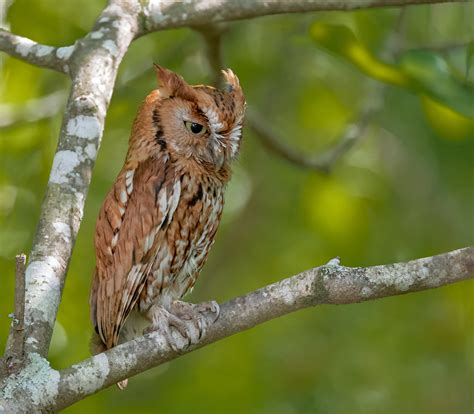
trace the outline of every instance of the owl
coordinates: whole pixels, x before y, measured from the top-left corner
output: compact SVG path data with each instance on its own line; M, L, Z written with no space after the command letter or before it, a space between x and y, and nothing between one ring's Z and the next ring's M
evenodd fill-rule
M126 160L102 206L96 223L95 244L96 263L90 296L91 318L97 334L93 352L97 353L150 331L159 330L167 339L171 347L177 351L199 339L204 333L206 327L218 318L219 310L216 302L192 304L181 300L194 286L212 245L220 222L224 200L224 191L231 174L230 165L239 153L245 109L245 99L237 77L230 69L223 71L226 85L222 90L203 85L191 86L183 78L169 70L155 65L159 87L149 94L139 109L132 128ZM127 385L123 381L119 387Z

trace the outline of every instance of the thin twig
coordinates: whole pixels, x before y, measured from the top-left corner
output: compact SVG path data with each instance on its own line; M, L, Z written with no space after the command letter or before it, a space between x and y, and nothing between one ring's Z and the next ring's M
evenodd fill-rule
M285 142L263 117L254 110L248 108L246 116L246 123L268 150L299 167L323 173L329 173L336 162L355 145L358 139L363 136L373 116L380 108L380 96L381 92L379 87L374 86L365 101L365 105L358 117L358 121L347 126L344 132L335 146L322 153L309 155L286 144ZM220 71L225 66L222 55L222 37L227 29L226 25L207 24L193 28L202 35L205 45L206 56L211 72L211 83L217 87L221 78Z
M26 255L22 253L22 254L16 256L15 290L15 316L13 320L13 328L16 333L17 338L16 342L18 346L20 355L23 355L24 337L24 325L25 303L25 279L26 259Z
M307 169L326 174L330 172L337 161L352 148L355 144L364 134L374 113L376 112L376 108L371 106L364 110L358 118L358 122L349 124L335 146L321 153L309 155L302 151L299 151L287 145L275 130L271 127L270 123L265 121L261 116L254 111L248 110L246 116L246 123L259 139L265 147L282 158L298 167Z
M283 142L285 141L271 128L269 123L265 122L262 117L254 111L248 111L247 116L247 123L256 135L267 148L284 159L300 167L323 173L329 173L338 161L355 146L356 143L365 136L366 131L372 119L382 108L385 89L383 85L374 81L370 81L365 95L366 95L363 106L358 115L355 122L347 125L343 133L334 147L328 149L324 152L312 155L308 155L302 151L296 150ZM400 34L402 29L405 14L403 9L401 9L393 30L387 38L382 53L388 58L392 58L400 49L401 44L400 39Z
M24 359L25 331L25 280L26 258L26 254L20 254L16 256L15 284L14 303L14 312L10 316L12 320L10 334L7 343L4 361L7 372L12 372L16 370L21 366Z
M469 47L469 42L450 42L452 43L447 43L439 45L422 45L424 44L416 45L411 45L409 49L397 51L394 55L396 58L400 58L401 55L410 50L417 51L423 50L424 51L429 51L442 54L448 54L461 51Z

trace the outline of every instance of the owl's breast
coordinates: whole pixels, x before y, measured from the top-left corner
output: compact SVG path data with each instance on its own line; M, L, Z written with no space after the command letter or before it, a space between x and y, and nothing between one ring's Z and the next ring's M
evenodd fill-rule
M155 244L155 252L151 257L150 270L141 297L139 306L141 312L145 311L153 304L159 304L168 307L172 301L181 298L192 289L207 258L211 247L214 241L220 220L223 206L223 186L206 180L199 180L189 175L184 175L180 177L181 185L181 195L176 209L172 218L161 231L160 241Z

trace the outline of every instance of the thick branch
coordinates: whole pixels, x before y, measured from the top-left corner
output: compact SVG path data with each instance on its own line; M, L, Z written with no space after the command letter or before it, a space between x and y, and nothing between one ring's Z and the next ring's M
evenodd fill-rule
M136 19L137 5L134 9L127 0L113 0L100 16L92 32L76 43L74 56L70 63L70 71L73 82L63 120L57 149L54 159L39 223L33 244L30 261L26 271L27 297L26 321L28 340L26 344L26 352L36 352L43 356L47 354L58 307L60 302L67 267L83 213L84 203L91 177L92 170L102 135L105 116L112 93L119 64L137 30Z
M470 247L431 257L415 260L409 262L363 268L353 268L330 264L312 269L232 300L221 305L221 313L217 322L208 328L206 336L197 344L190 347L185 353L189 352L267 321L303 308L325 304L348 304L434 288L474 277L474 248ZM120 380L132 376L180 356L170 349L164 337L160 333L155 332L124 344L102 354L97 355L60 372L59 392L63 399L57 402L56 409L65 407Z
M152 31L185 26L195 26L214 23L251 18L262 16L289 13L299 13L317 11L333 11L341 10L345 11L381 7L395 7L419 4L429 4L451 2L454 0L362 0L358 1L350 0L276 0L272 1L250 0L216 0L212 1L200 0L193 2L178 2L174 0L165 0L159 1L149 0L144 2L143 13L143 24L139 36Z
M0 51L4 51L12 56L25 61L34 65L51 69L64 73L69 73L69 69L68 62L70 57L74 50L74 46L62 47L58 48L37 43L27 38L13 34L6 30L0 29Z
M474 247L469 247L434 256L415 260L409 262L360 268L342 267L336 259L326 265L311 269L222 304L219 320L207 328L205 337L179 355L170 348L164 336L156 331L92 357L61 371L51 369L48 362L36 353L29 354L28 364L23 371L0 381L0 405L8 412L19 412L54 412L64 408L125 378L130 377L221 339L243 331L270 320L304 308L326 304L349 304L434 288L468 279L474 278ZM22 396L21 406L16 405L18 396ZM32 374L35 378L34 387L30 381Z

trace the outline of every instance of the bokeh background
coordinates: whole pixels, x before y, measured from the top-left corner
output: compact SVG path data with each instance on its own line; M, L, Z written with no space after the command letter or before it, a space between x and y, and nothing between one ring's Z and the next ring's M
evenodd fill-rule
M460 114L452 98L431 100L429 89L437 86L428 69L421 89L385 85L382 107L357 145L339 161L329 176L296 167L267 151L249 129L228 192L222 227L191 301L215 299L221 302L340 256L344 265L359 266L405 261L473 244L474 121ZM227 339L133 378L124 393L112 387L64 411L68 413L284 413L398 413L462 414L473 412L474 366L474 283L469 281L440 289L353 305L321 307L298 312ZM308 34L311 23L343 25L354 34L357 45L377 60L386 52L387 36L399 29L402 50L432 50L447 64L431 69L444 71L442 78L462 88L466 102L474 102L472 92L474 43L474 3L408 7L400 25L398 9L318 13L262 18L232 23L223 40L223 58L240 77L250 107L259 111L286 143L307 153L318 153L336 144L347 124L355 120L368 95L370 77L350 63L351 57L337 46L319 44ZM0 55L0 347L4 346L13 304L14 255L30 249L58 135L69 82L65 76ZM194 84L210 79L201 37L187 28L148 35L134 42L121 65L85 209L85 214L72 258L50 352L52 366L60 369L89 356L88 290L94 265L93 228L100 204L120 168L125 155L130 127L138 104L155 85L153 61L177 71ZM3 0L3 23L16 33L50 45L68 45L88 33L105 1Z

